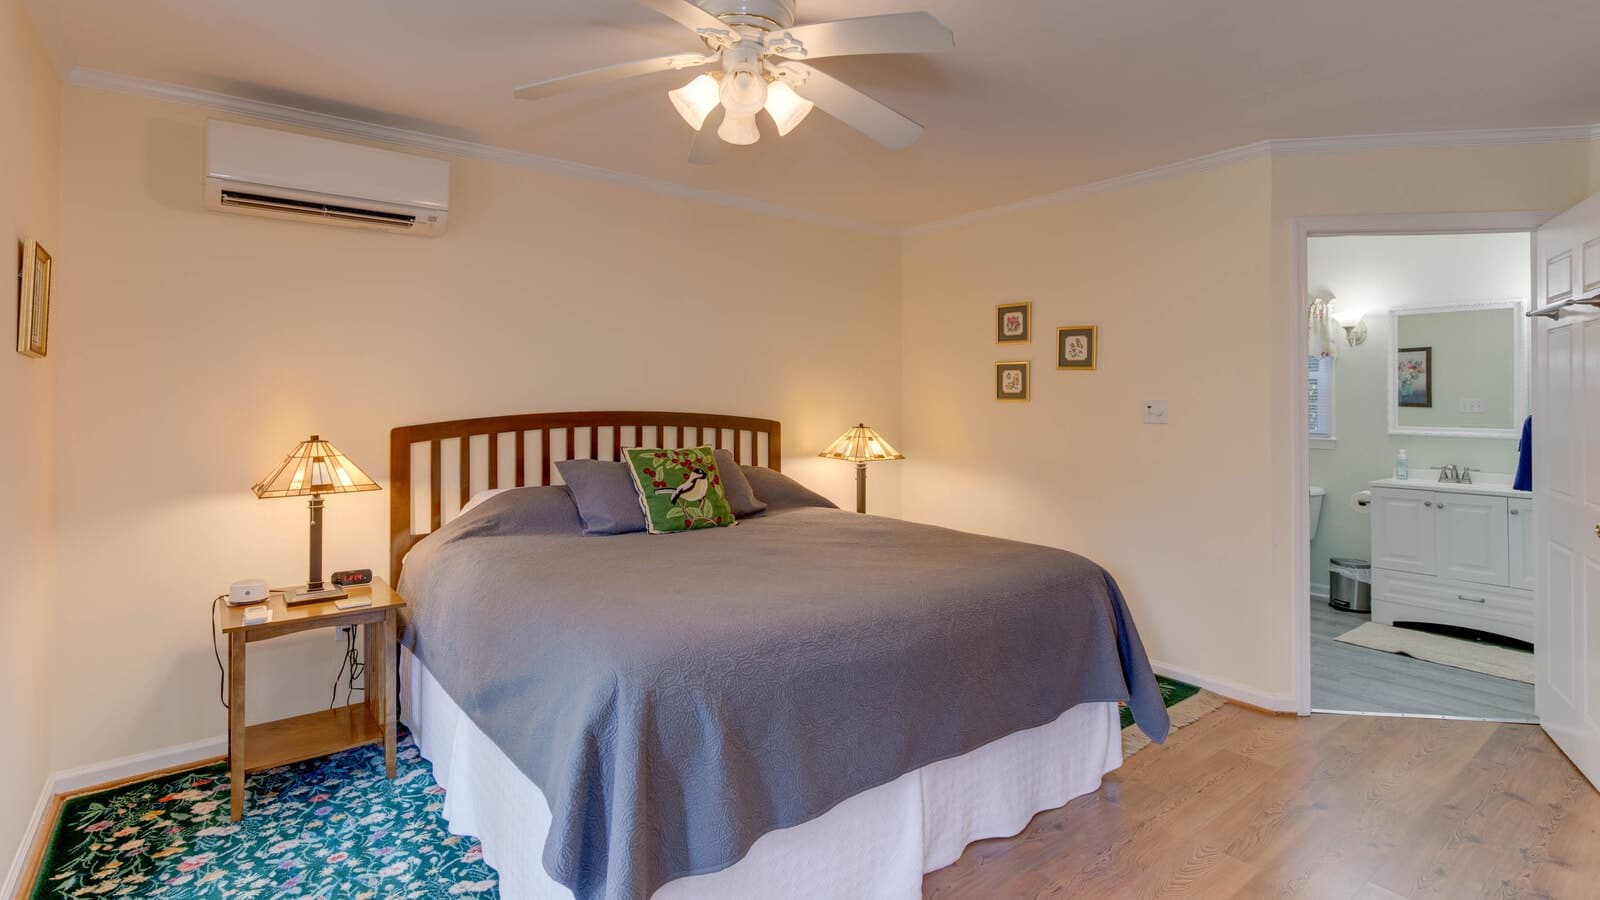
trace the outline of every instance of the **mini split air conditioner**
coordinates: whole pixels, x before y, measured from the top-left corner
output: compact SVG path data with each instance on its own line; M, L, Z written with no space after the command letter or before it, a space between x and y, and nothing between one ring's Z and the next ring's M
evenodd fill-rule
M207 206L213 210L423 235L443 233L449 213L449 164L445 161L276 130L213 120L207 122L207 163L205 190Z

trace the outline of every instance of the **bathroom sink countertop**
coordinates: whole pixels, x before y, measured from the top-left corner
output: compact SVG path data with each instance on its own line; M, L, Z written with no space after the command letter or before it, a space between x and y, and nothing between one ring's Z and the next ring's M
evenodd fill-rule
M1407 480L1388 478L1372 481L1371 486L1377 488L1390 488L1498 496L1532 499L1532 492L1512 489L1513 475L1497 473L1472 473L1473 483L1465 484L1438 481L1438 469L1421 472Z

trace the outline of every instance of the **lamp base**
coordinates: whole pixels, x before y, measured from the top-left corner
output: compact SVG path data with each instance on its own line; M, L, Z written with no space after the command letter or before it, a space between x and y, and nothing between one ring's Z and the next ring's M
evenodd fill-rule
M309 590L307 585L299 585L288 589L284 593L285 603L290 606L305 603L330 601L347 597L346 592L338 587L327 587L314 590Z

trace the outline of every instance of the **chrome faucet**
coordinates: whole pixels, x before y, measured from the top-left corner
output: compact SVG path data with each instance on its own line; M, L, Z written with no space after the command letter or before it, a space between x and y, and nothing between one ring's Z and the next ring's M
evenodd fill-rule
M1471 485L1473 482L1470 474L1473 470L1467 467L1461 467L1459 474L1459 478L1458 483Z
M1460 472L1454 464L1441 467L1438 481L1441 483L1460 483Z

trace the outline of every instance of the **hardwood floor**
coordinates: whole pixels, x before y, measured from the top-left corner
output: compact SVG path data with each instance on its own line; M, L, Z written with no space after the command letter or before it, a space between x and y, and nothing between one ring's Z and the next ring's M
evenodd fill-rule
M1531 720L1535 718L1533 685L1338 642L1334 638L1370 620L1368 615L1335 610L1323 599L1311 598L1312 707L1319 709Z
M957 863L924 878L924 898L1159 898L1296 897L1358 900L1485 897L1600 898L1600 796L1536 726L1425 719L1318 715L1303 719L1264 715L1231 704L1131 757L1097 792L1036 816L1020 836L974 843Z

